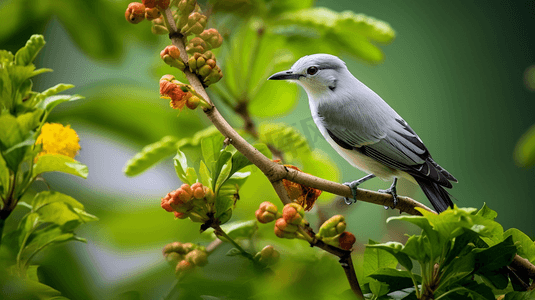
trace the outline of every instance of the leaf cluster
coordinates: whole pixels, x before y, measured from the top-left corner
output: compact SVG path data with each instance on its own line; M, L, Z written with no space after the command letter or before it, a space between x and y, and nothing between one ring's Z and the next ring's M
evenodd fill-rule
M367 277L364 283L364 290L372 295L373 299L496 299L496 295L506 294L506 299L515 295L521 299L529 299L530 292L525 292L530 282L530 278L513 270L508 266L517 253L531 261L535 260L535 246L529 238L517 229L511 229L504 232L502 226L494 220L497 214L485 205L480 210L469 208L458 208L450 209L438 215L420 209L423 216L408 216L390 217L388 221L402 221L411 223L423 229L421 234L409 236L405 244L397 242L379 243L370 240L364 255L364 271ZM421 274L415 274L418 268ZM398 264L404 269L397 269Z

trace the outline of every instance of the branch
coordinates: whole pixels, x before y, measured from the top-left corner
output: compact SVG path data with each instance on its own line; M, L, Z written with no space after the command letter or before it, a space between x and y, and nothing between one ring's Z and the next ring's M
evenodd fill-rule
M348 186L330 181L308 174L287 168L272 161L251 145L232 128L227 121L223 118L210 99L204 87L198 77L187 68L183 71L190 84L212 107L203 109L206 115L218 130L228 139L230 143L252 163L259 168L270 181L282 202L287 204L292 202L287 193L282 183L282 179L286 179L291 181L338 195L344 197L353 198L351 190ZM188 56L185 50L185 45L184 36L178 32L170 9L164 10L164 18L172 21L168 23L169 25L169 37L174 45L179 49L181 58L184 62L188 62ZM394 205L392 195L358 188L356 196L357 200L381 205L391 207ZM419 207L431 212L435 211L422 204L408 197L398 196L398 202L395 208L402 212L413 215L422 215L414 208ZM528 261L516 255L511 267L529 274L531 278L535 278L535 266ZM324 248L318 244L314 245L342 258L345 254L341 256L328 250L329 246Z

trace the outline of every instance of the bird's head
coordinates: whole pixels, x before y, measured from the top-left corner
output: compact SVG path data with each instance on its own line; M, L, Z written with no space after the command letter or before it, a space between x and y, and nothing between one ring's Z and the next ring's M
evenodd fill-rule
M272 80L289 80L300 84L306 91L310 95L319 95L329 91L334 92L339 84L348 76L352 77L343 61L335 56L327 54L316 54L312 55L301 57L289 70L280 72L274 74L267 79Z

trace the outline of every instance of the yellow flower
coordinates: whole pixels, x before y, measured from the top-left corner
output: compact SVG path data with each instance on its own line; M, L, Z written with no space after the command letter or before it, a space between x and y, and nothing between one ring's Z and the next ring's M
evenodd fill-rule
M76 132L70 128L70 125L64 126L58 123L45 123L41 129L41 133L37 139L36 144L42 144L42 150L39 154L39 156L46 154L59 154L74 158L80 149L79 138Z

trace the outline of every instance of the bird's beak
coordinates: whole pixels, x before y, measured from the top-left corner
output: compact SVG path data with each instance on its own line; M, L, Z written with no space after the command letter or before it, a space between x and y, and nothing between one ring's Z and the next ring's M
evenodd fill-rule
M272 75L267 79L269 80L297 80L304 75L300 74L296 74L289 70L288 71L284 71L276 73Z

